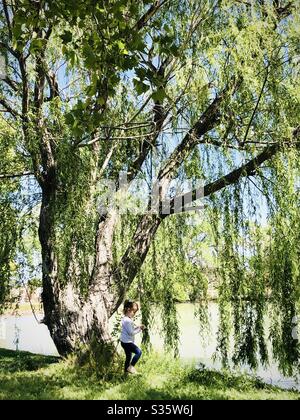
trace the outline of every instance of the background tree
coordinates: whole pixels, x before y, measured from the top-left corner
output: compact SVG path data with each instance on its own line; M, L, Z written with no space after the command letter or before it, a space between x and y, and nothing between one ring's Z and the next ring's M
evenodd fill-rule
M141 269L158 230L174 225L162 210L166 199L172 192L172 178L201 177L205 180L204 194L218 252L221 280L219 290L221 306L219 349L226 362L232 315L236 345L236 360L247 360L254 365L258 348L263 361L267 361L261 315L264 311L266 291L270 291L277 322L273 334L274 354L283 366L292 366L297 362L298 351L289 331L299 300L299 277L295 262L299 256L297 210L297 189L299 129L299 6L296 1L272 1L250 2L228 0L218 1L134 1L126 0L73 2L23 0L7 2L2 0L1 7L0 49L6 60L7 73L0 86L0 99L4 123L14 129L14 153L18 159L22 157L22 167L15 171L3 166L1 180L9 192L18 181L16 188L23 189L22 177L33 177L37 184L30 190L41 195L39 233L42 255L44 320L60 353L65 355L73 351L79 343L88 343L93 335L103 342L109 341L108 320L117 309ZM102 178L118 180L120 171L125 172L128 180L154 179L160 184L158 214L146 212L142 217L121 216L115 210L99 215L95 204L99 195L98 180ZM270 276L262 276L259 244L255 252L256 281L249 283L245 253L241 251L241 234L260 243L249 227L249 220L255 219L256 189L267 197L272 234L281 238L280 244L274 243L270 256ZM114 252L117 235L124 220L132 226L121 253ZM8 225L2 224L4 233L20 222L17 211L16 219L8 215ZM173 291L167 283L164 302L173 302ZM4 251L0 266L8 274L7 258ZM171 214L176 212L177 198L171 201ZM16 206L9 193L11 212L16 212ZM144 285L145 294L152 286L147 279ZM195 189L189 197L192 202L198 197ZM180 215L185 223L189 223L189 215Z

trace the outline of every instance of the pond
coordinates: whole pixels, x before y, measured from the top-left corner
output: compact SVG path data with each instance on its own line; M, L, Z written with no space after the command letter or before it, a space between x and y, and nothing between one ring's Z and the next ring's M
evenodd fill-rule
M212 301L209 305L209 314L211 322L211 332L204 342L200 337L199 332L199 324L194 315L194 307L191 303L178 304L178 308L180 331L180 343L179 350L180 358L184 361L190 362L192 359L196 364L202 363L211 368L217 369L221 368L221 363L212 360L216 347L216 343L218 319L218 305ZM0 318L0 348L17 349L35 353L49 355L57 355L56 349L46 326L37 322L33 315L24 315L19 317L9 316L4 316ZM285 388L293 388L300 389L299 379L282 377L275 363L271 362L267 370L261 367L254 373L262 378L265 382ZM163 338L160 332L161 319L155 320L155 326L150 332L152 345L155 351L163 352L164 346ZM251 372L246 366L241 371ZM140 344L140 337L137 337L136 343ZM111 327L113 327L115 321L112 318Z

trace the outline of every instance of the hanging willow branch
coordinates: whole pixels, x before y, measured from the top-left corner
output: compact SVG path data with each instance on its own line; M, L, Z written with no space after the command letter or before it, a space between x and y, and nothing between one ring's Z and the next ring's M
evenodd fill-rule
M233 185L243 178L255 175L260 167L266 162L272 159L282 148L282 143L277 143L265 148L263 152L259 154L259 155L242 166L217 180L204 186L204 197L208 197L217 192L231 185ZM201 196L202 190L197 189L180 196L173 198L170 203L170 214L176 213L175 204L180 202L186 205L191 203ZM299 127L293 133L296 140L299 136ZM169 215L162 215L163 218ZM290 144L294 144L292 141Z

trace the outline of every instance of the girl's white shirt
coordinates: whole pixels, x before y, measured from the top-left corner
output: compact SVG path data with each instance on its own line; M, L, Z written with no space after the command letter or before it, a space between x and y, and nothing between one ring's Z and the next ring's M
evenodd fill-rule
M141 332L141 328L135 326L133 321L130 317L126 316L125 315L122 319L121 324L121 333L120 338L121 342L126 343L134 343L135 335Z

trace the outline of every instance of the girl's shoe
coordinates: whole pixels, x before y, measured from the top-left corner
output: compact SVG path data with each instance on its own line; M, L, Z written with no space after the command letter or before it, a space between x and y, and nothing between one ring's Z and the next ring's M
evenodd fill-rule
M137 373L136 369L132 366L130 365L127 370L127 372L133 374L137 374Z

